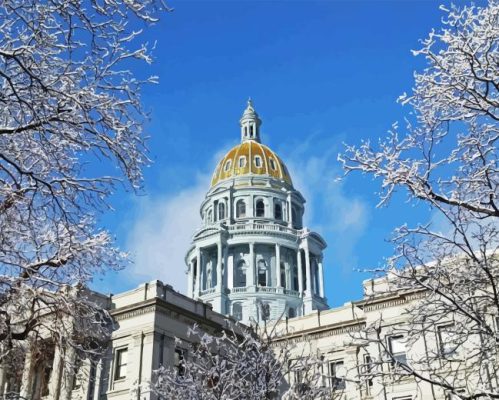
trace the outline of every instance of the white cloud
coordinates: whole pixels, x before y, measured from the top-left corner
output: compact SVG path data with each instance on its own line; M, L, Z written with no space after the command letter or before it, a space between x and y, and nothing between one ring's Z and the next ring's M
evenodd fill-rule
M211 173L216 163L222 158L229 146L225 146L224 150L216 152L207 169L211 171L199 175L194 178L186 176L186 180L192 179L193 184L173 194L144 197L138 202L137 210L128 235L126 248L131 254L134 264L127 270L131 274L130 280L139 282L145 280L151 280L158 279L171 286L176 290L185 294L187 290L187 284L186 267L184 257L191 244L193 235L201 226L202 222L199 212L200 206L208 190L211 179Z
M358 268L358 249L357 244L360 238L366 231L370 216L368 203L362 199L349 193L345 186L345 181L336 179L343 173L336 159L338 150L336 143L330 140L317 141L315 135L311 135L308 140L303 142L294 148L284 159L288 166L296 189L301 191L306 200L305 222L310 229L318 231L327 241L334 259L325 259L327 264L333 265L334 269L340 267L343 273L350 273L354 268Z
M159 279L168 284L172 285L177 291L185 293L187 285L186 270L184 259L194 233L201 225L201 219L199 215L199 207L208 189L209 179L207 175L197 177L195 185L186 188L171 196L152 198L144 198L139 204L139 210L127 240L127 246L133 257L134 263L129 270L137 279Z

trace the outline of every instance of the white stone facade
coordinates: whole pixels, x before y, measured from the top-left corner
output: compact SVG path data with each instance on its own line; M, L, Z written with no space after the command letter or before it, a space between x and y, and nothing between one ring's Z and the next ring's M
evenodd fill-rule
M0 399L8 398L9 393L20 392L23 399L45 400L100 400L104 399L127 400L133 399L146 400L153 398L147 386L153 378L153 371L161 365L174 367L187 351L189 341L188 330L195 323L208 332L220 332L226 325L226 318L212 310L211 306L189 298L174 291L170 286L158 281L153 281L141 285L133 290L103 298L111 312L116 324L107 352L104 357L95 362L91 362L87 359L75 362L74 351L70 354L66 352L65 360L61 359L58 349L41 347L43 342L41 338L34 342L33 351L26 354L24 358L24 366L17 372L15 380L6 373L10 366L0 366ZM41 351L45 354L43 360L36 356ZM78 364L77 370L72 369Z

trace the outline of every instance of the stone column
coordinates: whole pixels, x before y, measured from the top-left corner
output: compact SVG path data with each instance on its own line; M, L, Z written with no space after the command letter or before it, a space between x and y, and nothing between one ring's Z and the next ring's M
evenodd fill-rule
M221 292L222 288L222 251L223 249L221 239L217 244L217 266L216 277L217 275L216 290L217 292Z
M226 256L226 262L225 266L226 272L227 286L228 290L233 288L234 278L234 272L235 274L234 267L235 269L234 262L234 257L233 255L229 256L228 253L228 249L227 247Z
M104 364L103 359L100 359L96 365L96 371L95 376L93 397L89 398L89 400L100 400L102 373L103 366Z
M298 277L298 287L299 295L302 296L303 294L303 281L302 262L301 255L301 251L300 247L297 251L297 257Z
M200 261L201 259L200 267L201 265L200 272L200 293L204 290L206 290L207 284L207 263L209 259L209 258L203 250L201 250L201 256Z
M196 262L197 272L196 276L195 293L195 297L199 297L200 296L201 288L201 249L198 247L196 250L197 254L196 257Z
M249 265L249 269L247 274L246 279L247 286L255 286L255 262L254 247L254 243L249 243L249 258L250 256Z
M324 285L323 266L323 261L322 256L318 259L319 265L318 263L319 279L319 293L320 297L324 298L325 296L324 289Z
M290 266L286 265L285 270L285 283L283 286L286 288L290 289L292 286L292 272Z
M276 255L275 260L276 282L276 286L278 287L282 287L281 276L281 268L280 266L281 262L280 245L276 243L275 248Z
M7 382L6 369L4 365L0 365L0 398L4 398L5 391L7 384Z
M31 351L28 351L25 356L24 366L23 370L21 386L20 394L21 398L26 399L30 399L32 395L32 391L34 374L34 362Z
M291 228L293 227L292 208L291 193L288 193L287 198L287 203L288 221L288 227Z
M251 217L253 219L255 218L254 205L254 195L250 195L249 200L248 208L247 217ZM250 162L251 162L251 158L247 161Z
M188 282L188 293L187 291L188 297L192 298L193 296L193 263L191 259L188 264L188 272L187 276Z
M74 384L75 374L71 368L64 368L61 381L62 383L60 390L60 395L59 400L70 400L72 391ZM74 364L76 358L76 354L75 349L71 346L67 346L66 352L62 355L65 357L66 362L70 363L70 365Z
M310 258L310 254L307 241L306 243L305 241L305 253L306 273L306 296L312 296L312 286Z
M61 386L61 380L63 367L63 363L62 354L58 345L55 346L54 358L52 366L52 371L49 382L48 386L49 394L51 400L55 400L59 399Z
M229 190L228 210L229 222L231 225L234 221L234 217L235 213L234 206L233 201L234 203L233 192L232 186Z

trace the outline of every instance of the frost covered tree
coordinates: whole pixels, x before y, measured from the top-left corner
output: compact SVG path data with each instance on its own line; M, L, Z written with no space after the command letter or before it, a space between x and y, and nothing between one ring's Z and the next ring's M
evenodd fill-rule
M228 329L220 335L214 335L203 331L195 325L188 333L193 342L189 351L183 355L175 367L162 367L156 371L152 389L159 399L168 400L258 400L262 399L311 400L339 399L341 394L323 386L324 377L321 373L321 359L309 353L296 355L293 351L293 346L285 340L279 340L272 331L256 332L242 326L236 326Z
M396 250L381 273L387 274L385 294L419 293L419 300L409 302L405 310L407 323L390 330L404 337L406 349L411 349L418 343L425 350L417 353L408 351L408 359L400 359L387 344L386 337L388 330L382 316L377 323L367 327L363 336L363 345L373 343L382 350L364 374L405 377L410 374L417 382L431 385L434 394L440 391L461 399L486 399L499 398L498 328L499 316L499 167L498 163L499 115L499 1L492 0L482 7L472 6L443 8L446 15L441 28L431 33L414 54L425 58L428 64L423 71L415 74L415 83L411 94L401 96L400 101L414 111L408 116L405 130L395 126L386 139L375 145L365 141L359 146L347 146L340 159L347 174L357 171L381 180L380 206L386 206L398 190L406 191L409 203L430 207L431 215L428 223L411 227L404 225L395 230L393 240Z
M155 82L155 77L136 76L129 70L134 63L151 63L148 47L137 42L143 27L155 22L164 6L160 0L0 0L0 364L18 367L16 345L25 346L37 333L59 343L62 350L72 346L80 352L98 352L98 340L91 340L83 334L85 327L95 331L97 339L109 329L109 320L106 314L84 289L95 274L124 266L127 256L114 247L111 235L96 226L96 214L108 208L107 199L117 183L136 190L141 185L143 165L148 162L142 129L146 116L140 104L140 88L145 84Z

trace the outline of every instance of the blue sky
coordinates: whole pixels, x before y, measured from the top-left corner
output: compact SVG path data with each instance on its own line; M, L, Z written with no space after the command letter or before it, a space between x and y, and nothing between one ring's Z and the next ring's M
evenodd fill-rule
M139 74L159 75L161 83L144 89L143 100L152 116L147 128L153 164L145 171L145 192L140 196L121 191L111 199L116 212L103 215L100 223L115 235L120 246L135 256L135 264L126 270L95 281L95 288L113 293L130 288L145 280L160 279L185 292L185 280L183 258L193 232L201 223L198 210L201 199L209 188L210 177L219 158L239 140L238 120L250 95L262 120L262 140L280 155L288 165L296 187L307 198L306 221L308 226L322 234L329 245L325 255L325 284L330 305L335 306L362 296L361 282L369 276L356 270L380 266L392 250L387 240L393 228L401 224L423 222L430 218L429 210L408 205L401 194L386 208L376 209L378 184L367 177L353 175L340 182L341 168L336 160L344 142L355 144L366 138L376 141L409 111L396 103L397 96L411 90L413 72L424 67L424 60L413 56L409 50L419 48L418 40L425 37L433 27L438 27L443 14L434 1L199 1L170 1L175 12L164 16L159 24L144 31L143 40L156 44L154 65L135 71Z

